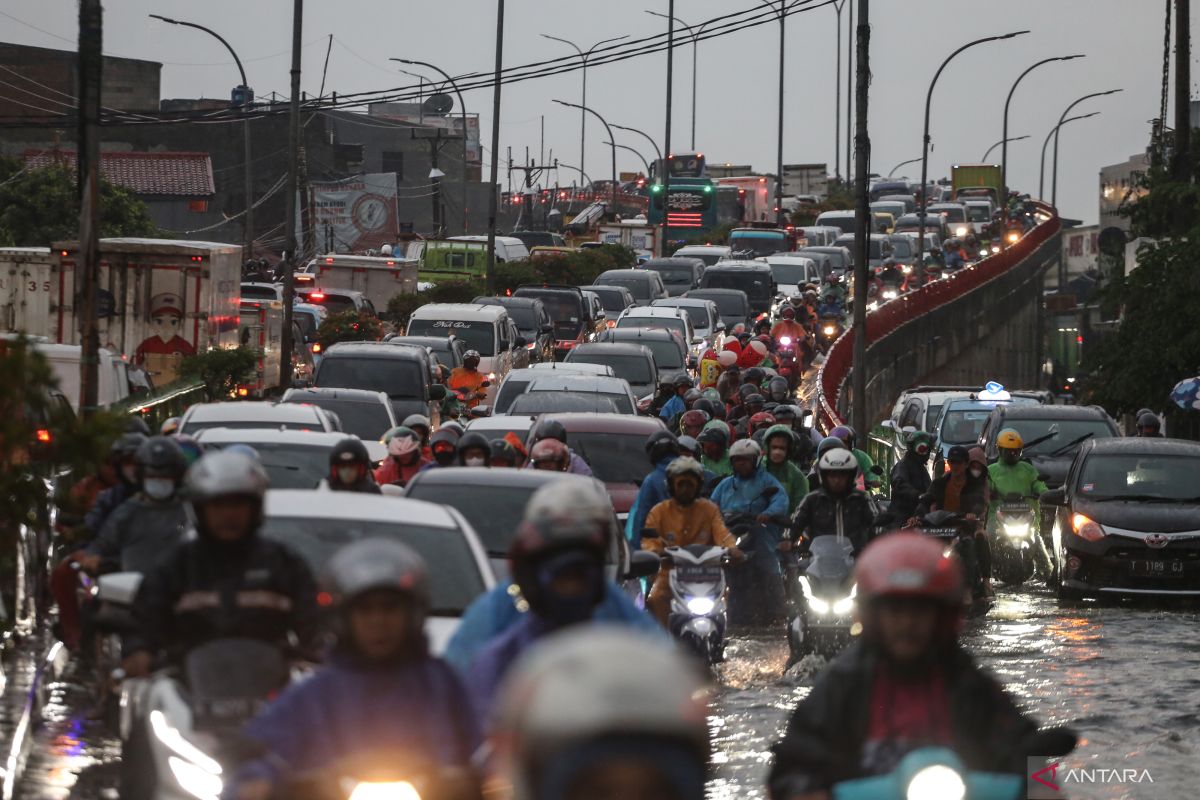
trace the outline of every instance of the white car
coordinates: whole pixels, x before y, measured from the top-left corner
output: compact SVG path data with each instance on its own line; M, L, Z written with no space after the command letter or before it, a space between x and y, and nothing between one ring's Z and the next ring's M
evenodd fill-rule
M807 283L812 283L819 286L824 282L820 267L813 258L789 254L779 254L763 258L771 267L777 291L785 297L790 297L800 294L800 287Z
M269 429L209 428L196 433L196 439L206 449L224 449L235 444L243 444L252 447L258 454L261 462L268 475L270 486L277 489L315 489L329 473L329 453L343 440L356 437L347 433ZM372 462L382 461L387 455L386 446L378 441L363 441Z
M208 428L265 429L330 432L336 430L333 422L321 408L309 405L285 404L263 401L203 403L192 405L181 418L178 434L194 435Z
M732 248L726 245L686 245L673 253L675 257L683 257L696 258L704 262L706 266L710 266L721 260L731 258Z

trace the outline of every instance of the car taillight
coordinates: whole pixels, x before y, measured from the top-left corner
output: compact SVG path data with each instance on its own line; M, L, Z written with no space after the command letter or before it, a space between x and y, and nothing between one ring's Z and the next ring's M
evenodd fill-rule
M325 294L321 292L313 292L309 295L309 299L315 301L321 301L325 299Z
M320 353L322 350L322 345L318 342L314 342L311 347L311 352L315 354L316 353Z
M237 396L242 397L248 397L249 393L249 389L243 386L237 388Z
M47 429L36 429L35 436L37 442L45 444L51 443L52 439L52 433Z
M1096 542L1104 539L1106 535L1103 527L1083 514L1075 513L1072 517L1071 521L1074 532L1082 538L1088 541Z

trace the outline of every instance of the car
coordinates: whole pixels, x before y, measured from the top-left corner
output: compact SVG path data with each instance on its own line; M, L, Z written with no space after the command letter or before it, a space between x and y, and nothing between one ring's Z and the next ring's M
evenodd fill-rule
M521 522L527 502L534 492L546 485L562 481L586 483L608 502L610 498L602 481L584 476L532 469L493 469L473 467L448 470L430 470L419 473L405 486L404 497L454 508L466 518L480 539L490 559L493 572L501 581L509 578L508 551ZM607 534L606 575L611 580L619 582L625 580L630 570L631 556L628 542L614 512Z
M316 406L302 406L266 401L242 401L235 402L197 403L188 408L181 418L178 433L195 436L200 431L210 428L254 429L259 428L326 432L336 430L329 416Z
M885 421L885 426L898 431L919 430L932 433L936 431L941 412L946 402L953 399L965 399L977 391L979 387L922 385L914 387L902 393L895 404L889 420Z
M820 286L824 277L816 261L809 257L791 253L768 255L763 260L770 266L778 292L788 297L800 294L800 287L807 283L813 283Z
M893 234L889 236L892 249L891 257L897 262L905 266L911 266L917 262L916 254L917 244L915 237L910 234Z
M628 382L621 378L614 377L562 374L543 374L531 381L526 388L525 393L552 392L574 395L590 395L595 394L608 396L614 401L619 413L637 414L637 401Z
M906 192L905 193L889 194L884 195L878 198L879 201L885 201L897 203L904 205L904 214L913 213L918 207L918 203L914 194Z
M884 259L891 257L893 250L890 236L885 233L871 233L868 239L868 266L873 267L879 266ZM853 254L855 245L855 240L853 236L842 236L835 242L835 246L840 246L845 248Z
M463 357L468 347L461 338L451 335L447 337L433 336L394 336L386 337L384 341L391 344L421 347L427 349L436 361L444 378L448 379L449 374L463 364Z
M314 489L330 474L329 453L341 442L354 436L343 432L324 432L272 429L208 428L197 433L194 438L207 450L220 450L236 444L248 445L258 453L260 461L267 473L270 486L277 489ZM373 462L386 458L386 447L376 440L363 440Z
M907 205L899 201L881 200L870 203L870 211L875 212L889 213L892 217L894 226L894 220L908 212Z
M627 309L617 322L615 330L625 330L639 328L650 330L665 330L675 334L683 345L690 361L695 361L698 365L698 359L705 342L704 338L695 332L688 314L683 310L678 308L649 306Z
M840 228L829 226L805 226L797 229L797 231L803 239L806 246L821 246L830 245L842 232Z
M530 363L553 360L554 352L553 324L543 302L537 298L523 297L495 297L481 296L473 299L472 304L499 305L506 309L510 318L516 324L520 337L526 339L526 348L529 352Z
M296 288L295 293L301 302L324 306L331 315L348 311L356 311L378 317L378 313L372 303L362 291L329 287L319 288Z
M998 458L996 439L1001 431L1010 428L1018 432L1024 443L1023 458L1030 461L1043 476L1049 489L1062 485L1078 447L1086 440L1119 437L1120 431L1114 420L1100 406L1032 405L1001 405L993 409L980 434L980 441L990 462Z
M922 227L928 232L936 235L939 241L943 241L951 236L949 225L941 215L930 212L924 217L917 213L906 214L896 220L893 233L913 232L918 234Z
M1042 494L1043 507L1053 508L1052 549L1058 593L1066 600L1082 596L1160 595L1174 597L1200 595L1200 492L1195 477L1200 471L1200 444L1190 441L1146 437L1089 439L1080 446L1061 487Z
M550 284L521 285L513 292L513 296L541 299L553 325L554 351L555 358L561 358L572 348L592 340L596 331L603 322L593 319L591 305L584 296L581 289L575 286Z
M527 415L520 416L502 415L477 417L467 422L465 431L482 433L489 441L504 439L509 433L514 434L522 443L526 441L534 423L534 418Z
M540 392L531 394L527 392L517 397L509 407L509 414L536 417L540 414L562 412L589 412L611 414L625 414L615 396L593 393L568 394L552 392Z
M852 210L832 210L821 213L815 220L815 224L819 226L832 226L840 228L843 233L854 233L857 229L857 222L856 211Z
M592 282L599 286L610 285L623 286L629 290L638 304L649 304L652 300L665 298L670 296L661 275L657 272L641 269L614 269L603 272Z
M700 337L704 342L719 350L723 342L725 325L720 316L719 309L713 301L701 298L689 297L679 297L654 301L651 307L677 308L686 313L696 337Z
M334 415L339 422L339 430L352 434L363 440L378 440L390 429L400 424L396 417L387 394L377 391L341 388L292 388L285 392L280 402L312 405Z
M468 522L457 510L446 506L402 497L379 495L272 489L266 493L261 536L289 544L318 575L325 569L332 556L345 545L368 538L381 538L401 542L414 550L428 566L431 597L425 628L433 653L441 653L458 626L459 620L472 601L495 586L495 579L486 551Z
M724 289L706 288L689 291L682 297L688 299L699 299L712 301L717 307L722 322L725 326L727 332L731 333L738 324L747 325L751 315L749 299L744 291L737 289Z
M966 206L960 203L935 203L927 206L927 213L941 215L947 224L952 235L961 238L974 232Z
M979 199L966 199L961 202L966 208L969 221L975 234L981 237L985 235L992 222L995 209L991 200L986 198Z
M283 302L283 285L275 283L255 282L242 282L240 288L242 300L270 300Z
M748 300L751 314L759 314L769 312L776 295L776 286L770 265L761 260L726 260L706 269L701 284L701 289L734 289L744 291Z
M636 301L629 289L623 286L611 285L601 286L593 285L579 287L598 296L605 311L605 321L606 327L613 327L617 318L625 309L635 305Z
M437 365L427 348L386 342L341 342L330 347L325 353L313 379L313 385L319 388L346 388L378 391L387 394L397 419L402 420L413 414L425 415L436 425L440 419L440 401L446 397L446 387L434 380Z
M852 271L853 257L851 252L848 248L838 245L828 245L830 246L810 247L803 248L795 254L816 259L817 254L823 254L829 258L828 272L826 266L822 265L823 274L826 278L832 271L839 271L844 274Z
M531 384L537 379L552 376L568 378L575 377L612 377L612 368L595 365L585 365L590 369L582 370L563 368L553 370L529 368L511 371L498 388L492 404L483 411L477 406L476 413L490 413L494 415L506 414L513 401L520 395L525 393ZM547 362L562 367L578 367L583 365L571 365L564 362Z
M724 259L730 258L733 250L727 245L685 245L674 252L674 257L699 258L706 266L710 266Z
M552 362L531 365L528 369L540 374L544 372L559 372L599 376L611 376L615 374L612 367L606 364L590 363L581 361Z
M507 236L493 236L496 261L501 262L509 262L525 260L529 258L529 251L524 242L519 238L511 235ZM487 244L489 236L484 235L459 235L447 237L447 241L461 241Z
M646 459L645 442L651 434L665 429L664 423L656 417L577 413L562 413L543 416L539 423L551 420L561 423L566 431L568 446L588 463L595 477L604 483L616 509L619 520L623 526L638 494L638 487L651 468Z
M635 335L634 341L589 343L573 350L566 358L564 363L570 365L579 362L603 365L610 367L614 375L624 379L628 382L636 397L641 398L654 394L657 388L658 374L654 353L647 344L639 344Z
M598 338L598 343L630 343L644 345L651 352L659 376L684 372L688 369L690 357L687 348L677 334L666 330L642 328L617 328L607 331Z
M932 475L939 475L947 468L944 462L952 446L961 445L970 448L977 445L981 431L993 409L1002 404L1011 403L1035 404L1039 402L1036 398L1026 395L1014 394L1004 398L980 400L975 394L963 399L953 399L946 402L941 411L934 432L935 454L930 463Z
M701 279L706 267L705 263L700 259L677 255L673 257L649 259L642 265L642 269L659 273L670 296L676 297L692 289L699 288Z
M909 189L906 181L888 180L882 180L873 184L869 190L870 201L874 202L879 200L886 196L894 194L909 194Z
M478 369L493 383L503 377L509 369L528 366L529 356L525 341L505 308L498 306L461 303L431 303L420 307L411 313L405 333L410 336L454 336L462 341L467 350L476 350L481 357Z
M509 236L520 240L532 254L533 247L562 248L566 246L566 242L562 235L548 231L539 231L523 230L510 232Z

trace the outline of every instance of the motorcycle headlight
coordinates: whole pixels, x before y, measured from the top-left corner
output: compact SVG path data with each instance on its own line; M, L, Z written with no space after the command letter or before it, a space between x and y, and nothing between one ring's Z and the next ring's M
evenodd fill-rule
M792 341L791 337L784 336L780 338L779 343L781 347L787 347L791 345Z
M851 589L850 594L846 597L834 603L832 608L834 613L840 616L844 616L849 614L853 610L856 596L856 583Z
M800 576L799 579L803 595L808 605L816 614L821 615L827 614L831 608L829 603L813 594L810 583L805 576Z
M379 783L363 782L357 783L349 794L348 800L421 800L420 794L412 784L406 781Z
M1028 536L1030 532L1030 523L1018 522L1016 523L1004 523L1004 530L1007 536L1015 538L1024 538Z
M904 274L910 274L913 269L911 265L904 265L901 269Z
M885 290L882 295L884 299L895 299L897 296L897 292L894 290Z
M822 328L823 332L826 336L830 336L834 335L836 331L836 327L833 325L827 325Z
M955 228L955 235L959 237L965 237L968 233L968 229L964 226L959 226Z
M686 605L689 612L698 616L705 616L712 612L715 607L715 601L707 597L695 597L687 600Z
M954 768L941 764L936 764L919 769L909 781L906 791L906 800L963 800L966 794L966 787L961 775Z

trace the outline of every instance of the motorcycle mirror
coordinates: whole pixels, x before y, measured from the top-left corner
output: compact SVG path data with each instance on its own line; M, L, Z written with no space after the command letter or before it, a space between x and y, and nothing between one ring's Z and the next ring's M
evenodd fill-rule
M1042 472L1038 472L1038 480L1044 483L1050 480L1050 476L1046 473Z
M468 413L471 418L480 418L490 416L490 406L485 404L481 404L469 409Z
M660 556L650 551L639 550L632 553L630 559L630 566L626 577L631 579L649 577L656 574L660 568Z

